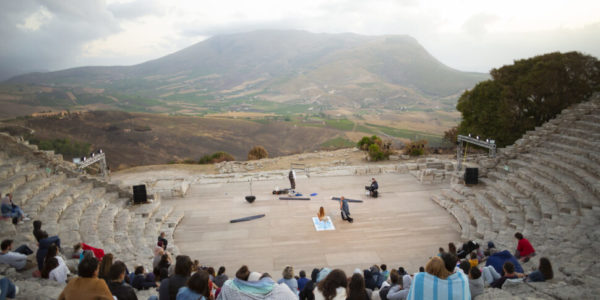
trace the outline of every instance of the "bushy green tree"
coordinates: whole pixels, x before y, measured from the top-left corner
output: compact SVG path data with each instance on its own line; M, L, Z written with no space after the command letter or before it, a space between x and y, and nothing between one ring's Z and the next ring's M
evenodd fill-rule
M265 158L268 158L268 153L266 149L264 147L260 146L254 146L249 152L247 157L249 161L250 160L257 160Z
M377 144L380 147L380 149L383 144L382 140L381 140L378 136L374 135L370 137L364 136L357 144L357 145L361 150L368 151L369 147L373 144Z
M473 89L462 94L457 104L457 108L462 114L463 119L457 129L460 134L470 134L496 140L496 144L501 147L512 144L527 131L539 126L553 118L565 108L588 99L595 92L600 91L600 62L594 57L576 52L561 53L557 52L516 61L512 64L491 71L492 79L478 83Z
M374 143L375 144L371 144L368 149L369 156L371 161L378 161L387 159L386 155L381 149L378 144Z

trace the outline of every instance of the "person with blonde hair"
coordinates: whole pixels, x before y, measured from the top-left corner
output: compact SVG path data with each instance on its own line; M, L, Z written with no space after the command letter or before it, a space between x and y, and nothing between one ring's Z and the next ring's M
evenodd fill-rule
M326 219L325 211L322 205L319 209L319 211L317 215L318 219L322 222L326 220Z
M462 299L467 300L471 298L468 278L461 272L451 272L447 270L445 262L440 257L434 256L426 265L425 272L417 273L411 283L407 299L411 300L420 299L430 299L434 300L453 299Z
M290 291L294 292L297 296L299 292L298 289L298 285L297 281L294 277L294 271L293 266L292 266L287 265L284 269L282 273L282 277L277 283L279 284L284 283L292 290Z

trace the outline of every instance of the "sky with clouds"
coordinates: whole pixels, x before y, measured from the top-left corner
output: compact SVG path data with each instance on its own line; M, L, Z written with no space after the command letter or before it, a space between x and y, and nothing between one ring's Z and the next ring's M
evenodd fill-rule
M281 0L61 0L1 0L0 8L0 79L31 71L47 71L87 65L133 65L171 53L215 35L266 29L296 29L322 33L335 33L350 32L367 35L406 34L414 37L434 56L446 65L460 70L486 72L519 59L555 51L579 51L600 58L600 1L580 0L557 1L519 0L490 1L484 0L449 1L445 0L305 0L299 1Z

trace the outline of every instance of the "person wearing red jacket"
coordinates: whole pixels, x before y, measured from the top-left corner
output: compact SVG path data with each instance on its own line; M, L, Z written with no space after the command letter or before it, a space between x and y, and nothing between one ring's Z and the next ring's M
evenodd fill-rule
M515 233L515 237L518 241L517 250L516 248L515 256L516 258L521 260L521 261L525 262L529 261L530 257L536 256L535 255L535 250L531 244L528 239L524 238L524 237L520 232L516 232L518 233Z

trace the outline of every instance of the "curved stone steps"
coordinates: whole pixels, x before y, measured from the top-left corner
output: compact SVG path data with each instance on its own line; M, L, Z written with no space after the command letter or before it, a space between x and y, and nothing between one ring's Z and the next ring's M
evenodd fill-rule
M129 238L129 233L127 229L128 228L132 213L127 209L123 209L118 211L115 217L114 226L119 229L114 232L114 238L115 242L119 245L120 251L116 253L125 260L130 261L133 257L136 250L133 244Z
M575 122L573 127L563 127L558 130L558 133L564 134L575 137L588 140L593 142L597 142L600 141L600 130L596 130L596 132L592 132L587 128L581 128L581 126L578 126L579 123ZM589 125L589 122L585 122L588 123Z
M461 228L461 240L468 240L472 238L471 231L475 232L475 229L471 223L470 218L468 215L460 206L456 205L450 200L446 198L442 195L434 195L431 199L439 205L447 210L454 217Z
M118 198L118 193L111 193L106 195L109 197L107 204L99 215L97 226L101 243L102 243L105 250L111 253L120 253L122 249L115 239L115 232L122 229L115 227L117 222L116 219L118 213L125 208L128 202L128 199L122 198Z
M94 188L87 194L82 195L73 201L73 203L67 207L61 215L59 222L59 231L61 234L61 241L66 245L70 246L80 242L84 242L91 245L95 244L85 238L85 232L82 232L82 227L85 227L85 224L89 223L89 219L86 216L86 212L88 212L93 203L102 202L102 198L106 191L102 188Z
M494 181L489 179L483 178L479 179L486 185L486 189L483 193L485 197L492 202L503 211L505 212L508 225L514 228L523 228L526 222L524 214L514 202L510 198L503 194L500 187L498 187L500 181Z
M465 221L470 225L469 228L473 228L476 230L471 230L467 236L471 236L472 235L478 238L483 238L483 233L485 232L485 228L483 228L483 224L478 224L477 221L478 216L471 212L470 201L464 196L458 193L452 189L442 191L442 196L451 201L453 205L458 207L465 213L459 213L462 217L466 216L467 218ZM480 226L482 227L480 232L476 229Z
M17 203L23 207L27 205L27 201L44 190L49 187L51 183L59 182L66 177L64 174L62 176L58 175L48 177L46 176L41 176L33 181L29 181L15 190L13 194L13 201Z
M10 158L6 159L0 167L0 180L6 180L14 175L21 170L21 166L26 164L26 163L25 159L18 157L20 158Z
M541 148L536 150L537 153L542 153L550 156L554 156L558 158L562 161L586 171L591 174L595 177L600 177L600 164L594 160L585 156L584 153L578 153L578 155L574 155L573 153L577 153L575 150L568 150L572 152L568 152L561 150L564 148L555 148L551 149ZM580 175L576 174L578 177Z
M58 223L59 219L63 211L70 205L80 196L91 191L94 186L90 183L79 183L78 185L74 185L70 187L59 196L53 199L44 207L42 212L37 217L42 221L47 232L59 232Z
M538 163L538 168L542 169L547 175L551 177L555 183L564 185L568 189L579 204L585 208L591 209L594 206L600 206L600 188L596 188L596 186L600 187L598 184L598 179L584 170L565 161L557 161L556 158L542 153L538 153L534 155L523 155L532 161Z
M28 182L45 175L45 173L34 166L29 170L21 170L7 179L0 181L0 190L4 196L7 193L12 193Z
M595 142L590 141L586 139L554 133L549 135L546 140L550 141L551 140L559 141L562 143L569 145L574 145L581 148L591 152L595 151L600 148L600 144Z
M596 164L600 164L600 153L592 152L588 151L572 145L560 143L559 141L545 141L541 146L550 150L558 150L563 152L576 154L581 157L586 158L592 161ZM593 170L594 169L586 168L590 171L595 172L599 172L597 169Z
M594 136L594 134L596 134L600 132L600 123L592 122L585 120L582 119L575 121L572 128L580 129L580 130L588 132L588 136ZM594 137L598 137L597 135Z
M131 207L130 210L133 214L130 219L127 229L129 235L129 239L137 252L136 255L139 259L140 257L145 259L153 257L153 252L152 250L154 245L153 241L147 241L145 236L143 233L147 223L160 206L160 201L153 201L155 202L144 204L138 204Z
M536 210L540 212L541 217L550 219L551 218L558 213L558 206L557 208L556 203L550 200L552 197L543 190L537 189L532 185L528 182L521 179L515 176L507 177L507 181L517 188L524 196L532 200L532 203L522 203L522 205L536 205Z
M27 204L22 207L25 213L29 214L32 219L36 219L41 212L46 206L50 202L55 198L61 195L65 192L67 185L59 184L51 185L46 189L43 192L39 193L32 198L26 201Z

